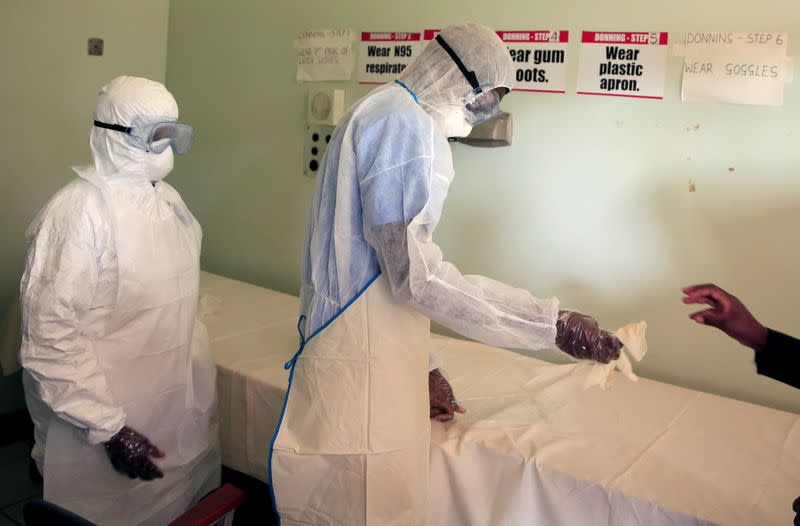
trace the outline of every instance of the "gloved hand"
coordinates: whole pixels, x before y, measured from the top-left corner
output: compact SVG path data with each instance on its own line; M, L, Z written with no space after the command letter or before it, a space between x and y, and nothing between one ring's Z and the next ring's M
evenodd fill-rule
M452 419L455 412L465 414L466 410L458 404L454 397L452 389L449 383L438 369L429 372L430 417L440 421L446 421Z
M597 321L593 318L574 311L559 311L556 326L557 331L556 340L556 346L563 351L578 359L586 359L604 363L608 363L619 358L623 344L611 333L599 327Z
M163 472L148 457L164 458L165 454L155 446L143 435L128 426L125 426L105 444L105 448L114 469L123 474L127 475L132 479L139 478L146 481L156 478L163 478Z

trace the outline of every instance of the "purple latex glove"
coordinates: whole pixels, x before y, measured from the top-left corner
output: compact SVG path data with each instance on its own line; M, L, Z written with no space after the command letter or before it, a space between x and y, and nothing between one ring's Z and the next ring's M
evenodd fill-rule
M145 481L163 477L163 473L152 461L149 457L161 458L165 457L165 453L152 444L146 437L128 426L124 426L121 430L105 443L105 448L112 465L115 470L133 479L139 478Z
M556 324L557 333L556 338L556 346L563 351L578 359L585 359L603 363L608 363L619 358L623 344L610 332L600 328L597 321L593 318L574 311L560 311Z
M440 421L446 421L452 419L455 413L464 413L467 411L463 407L459 405L455 399L452 389L449 383L438 369L429 372L430 417Z

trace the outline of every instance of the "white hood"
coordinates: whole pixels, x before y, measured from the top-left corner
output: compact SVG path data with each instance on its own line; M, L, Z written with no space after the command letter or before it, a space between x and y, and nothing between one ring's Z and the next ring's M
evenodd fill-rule
M463 116L466 99L473 89L451 57L436 40L430 42L417 59L400 75L399 80L415 93L421 107L434 119L441 130L449 137L462 137L469 134L471 127ZM505 45L493 29L483 25L469 23L446 27L439 33L461 60L469 71L474 71L481 89L486 92L502 86L510 90L514 87L515 68Z
M137 148L128 143L123 132L100 128L93 126L90 135L90 144L93 161L92 165L72 168L79 176L99 186L112 177L122 177L155 182L163 179L173 168L173 149L168 148L159 154L147 152ZM100 90L93 120L129 127L137 116L163 117L171 119L178 119L178 106L172 94L159 82L137 77L121 76L114 79Z

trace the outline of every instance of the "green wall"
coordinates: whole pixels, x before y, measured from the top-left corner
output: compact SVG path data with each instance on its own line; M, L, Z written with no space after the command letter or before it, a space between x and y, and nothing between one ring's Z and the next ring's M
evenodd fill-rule
M567 95L513 94L503 104L514 116L514 146L493 150L454 146L456 176L436 239L463 272L484 274L547 295L558 295L563 304L594 314L609 328L642 318L649 322L650 352L638 370L645 376L793 411L800 411L798 391L755 374L751 353L714 330L692 325L679 288L694 282L715 281L737 293L766 324L800 335L800 251L797 247L800 218L800 80L787 86L785 107L776 109L715 104L682 104L679 99L681 59L670 57L665 101L661 102ZM297 292L299 256L314 181L301 176L306 85L295 84L292 40L300 30L330 27L408 31L472 20L503 29L569 29L575 37L581 29L669 31L675 43L688 31L789 31L791 54L800 60L800 11L795 0L642 2L638 0L553 2L511 0L494 5L481 1L403 1L216 2L207 0L171 0L167 81L179 101L182 116L197 127L198 135L192 154L178 162L171 178L205 228L203 263L205 269L290 292ZM578 47L572 43L571 83L574 87ZM350 101L367 89L348 83ZM689 178L696 182L697 193L688 192Z
M24 265L25 251L24 231L39 210L56 191L75 176L69 166L90 161L88 138L95 101L100 87L113 77L123 74L143 76L163 81L166 73L167 28L169 11L169 0L70 0L0 0L0 62L5 72L0 86L0 138L0 262L0 317L4 313L13 293L17 290ZM0 414L20 404L18 374L8 378L0 377ZM103 56L87 56L87 40L91 37L104 38L106 51Z
M651 351L639 370L646 376L798 412L800 400L795 390L755 375L749 352L714 331L690 324L678 290L687 283L713 280L735 292L770 326L800 334L797 232L800 221L800 152L796 124L800 115L800 85L788 85L785 106L778 109L678 102L681 60L670 58L666 101L656 102L593 97L513 94L503 105L515 118L514 146L493 151L454 146L457 174L436 239L463 272L485 274L546 295L558 295L563 304L594 314L609 328L640 318L649 321ZM184 0L112 1L4 1L0 18L0 40L7 77L0 87L3 108L0 191L3 232L0 301L14 290L24 262L23 230L50 195L72 177L68 165L88 161L87 126L98 87L122 72L163 79L179 100L182 117L199 128L195 149L177 162L171 179L205 227L204 268L290 292L298 291L297 272L307 208L315 182L301 175L306 86L295 84L292 38L304 28L351 27L355 30L415 30L473 19L503 29L566 28L575 34L583 29L670 31L673 42L690 30L789 31L792 55L800 59L800 13L795 0L645 2L626 0L603 4L584 0L567 3L507 1L493 9L484 2L365 2L313 0L305 3ZM92 35L106 39L105 57L86 57L86 39ZM574 84L578 45L572 44L571 80ZM352 101L367 89L346 83ZM688 193L688 179L696 181L697 193Z

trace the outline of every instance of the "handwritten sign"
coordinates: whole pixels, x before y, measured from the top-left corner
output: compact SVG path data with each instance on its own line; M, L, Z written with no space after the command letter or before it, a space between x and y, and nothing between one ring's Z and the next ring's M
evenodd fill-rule
M725 102L729 103L772 106L783 106L784 84L792 80L792 60L787 56L788 38L787 33L734 33L694 32L686 35L682 44L674 46L673 54L684 57L681 97L683 102Z
M612 96L651 99L663 99L666 68L668 34L663 32L599 32L583 31L578 78L578 94Z
M349 80L352 76L354 65L352 49L353 34L351 29L328 29L317 31L308 31L300 33L293 44L297 54L297 65L296 78L297 82L312 81L334 81Z

